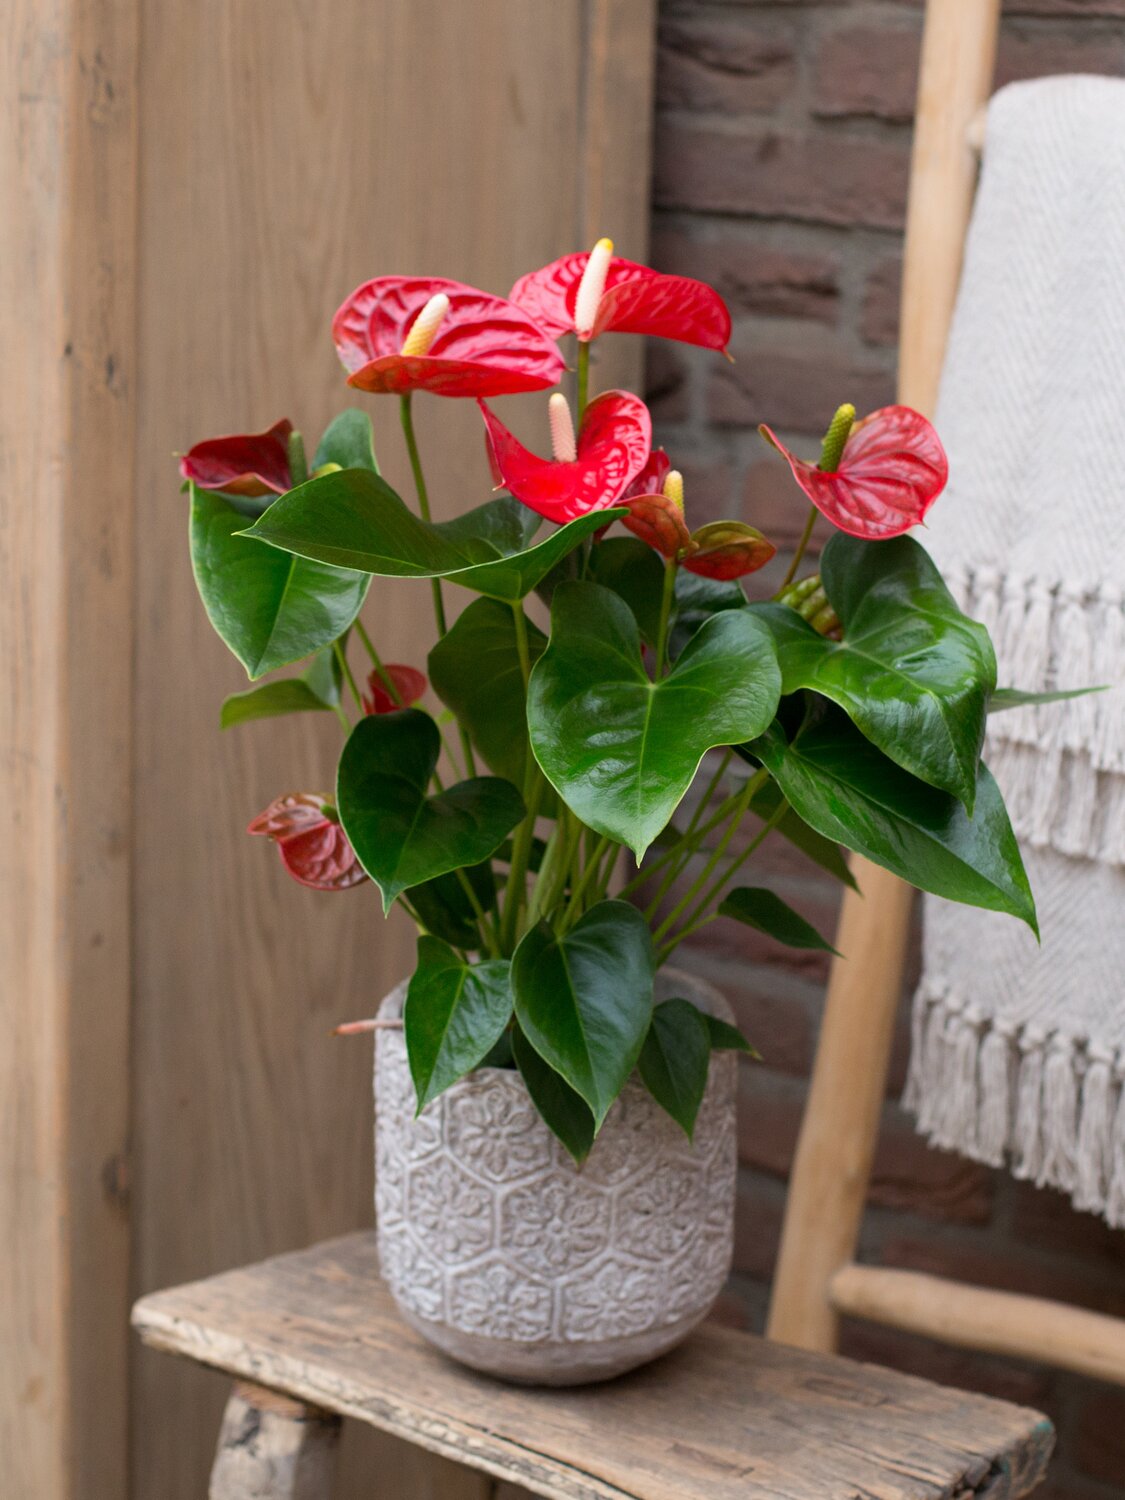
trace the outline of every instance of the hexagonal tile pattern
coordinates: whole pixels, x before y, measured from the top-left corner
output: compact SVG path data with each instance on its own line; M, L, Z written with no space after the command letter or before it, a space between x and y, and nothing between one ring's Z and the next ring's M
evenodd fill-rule
M635 1080L612 1109L587 1163L578 1170L536 1114L517 1072L482 1068L453 1085L417 1118L402 1032L382 1029L376 1045L376 1200L382 1273L400 1305L440 1346L478 1366L502 1373L518 1365L521 1378L556 1378L571 1349L584 1351L580 1358L621 1368L669 1349L708 1310L724 1283L731 1259L736 1168L735 1103L737 1062L731 1053L716 1054L692 1144ZM730 1009L711 987L686 975L661 976L656 997L683 993L728 1020ZM379 1014L387 1019L401 1014L404 985L386 999Z

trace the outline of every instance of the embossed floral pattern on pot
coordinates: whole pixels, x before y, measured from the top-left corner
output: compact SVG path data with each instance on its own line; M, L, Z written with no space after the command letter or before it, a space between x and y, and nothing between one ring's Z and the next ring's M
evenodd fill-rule
M583 1168L575 1165L535 1112L517 1072L482 1068L451 1087L416 1118L402 1032L382 1030L376 1046L376 1198L379 1244L383 1274L405 1318L431 1341L458 1359L494 1374L535 1383L568 1384L611 1377L672 1347L707 1313L725 1281L731 1259L736 1162L735 1113L736 1058L729 1052L714 1053L708 1087L691 1143L635 1079L626 1086ZM716 990L687 976L663 971L657 979L657 1000L680 994L729 1021L732 1013ZM403 987L383 1002L385 1019L401 1013Z

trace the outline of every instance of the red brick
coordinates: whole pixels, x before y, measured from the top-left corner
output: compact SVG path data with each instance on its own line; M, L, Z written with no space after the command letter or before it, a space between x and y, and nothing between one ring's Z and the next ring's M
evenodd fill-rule
M796 67L792 44L772 28L750 25L738 17L712 17L695 15L669 19L661 25L658 40L656 95L658 106L720 111L724 113L771 112L790 91L794 83Z
M862 224L886 228L901 228L904 215L909 156L906 144L834 132L828 136L756 128L733 131L700 123L682 115L659 115L656 124L654 200L663 207L786 218L842 225Z
M734 488L731 468L724 462L708 462L703 459L682 457L669 450L673 463L683 473L685 492L685 514L689 528L693 530L702 525L714 520L738 518L738 498Z
M900 123L913 119L920 43L920 29L858 26L829 35L818 53L814 90L814 113L823 116L872 116ZM1065 72L1117 75L1125 59L1125 37L1100 30L1097 36L1077 36L1059 31L1027 33L1005 27L1000 40L995 80L996 88L1009 82Z
M681 353L666 341L650 340L646 349L644 394L655 421L671 423L686 419L689 411L688 372Z
M920 43L920 27L905 29L888 27L856 26L828 35L818 51L814 85L814 113L824 116L867 115L895 121L909 121L913 117Z
M718 985L734 1009L738 1023L745 1036L754 1043L770 1068L784 1074L804 1076L811 1065L814 1041L811 1013L816 988L783 971L777 972L740 965L733 969L715 964L706 951L697 957L692 953L692 967ZM747 1066L749 1072L756 1073L759 1065Z
M807 336L788 340L784 346L760 346L746 336L731 342L736 363L714 367L708 386L708 409L711 420L721 425L748 426L765 423L790 432L823 432L841 402L852 401L861 415L893 401L894 377L889 362L858 364L822 337ZM817 437L810 445L810 455L814 457L820 441Z
M1040 1406L1051 1398L1053 1387L1051 1374L1043 1369L930 1341L897 1329L847 1319L841 1325L840 1352L850 1358L881 1365L944 1384L1027 1405ZM1042 1491L1036 1490L1035 1495L1038 1500Z
M1099 18L1119 18L1125 16L1125 0L1008 0L1005 9L1005 16L1052 16L1087 20ZM1059 71L1056 67L1050 71Z
M796 544L808 516L808 501L793 479L787 465L777 453L772 450L747 469L743 486L742 518L762 531L779 548L791 549ZM809 437L808 452L812 453L817 445L817 439Z
M1098 1390L1089 1392L1082 1403L1074 1436L1072 1458L1079 1470L1090 1477L1118 1484L1125 1482L1125 1393L1118 1390Z
M907 1235L886 1239L881 1248L882 1264L951 1278L973 1284L1053 1299L1117 1316L1125 1316L1125 1285L1120 1277L1094 1276L1047 1258L1029 1257L1021 1246L1003 1238L966 1240L930 1238L923 1240Z
M902 267L901 257L893 256L885 259L878 264L869 277L865 288L860 327L861 334L866 343L883 346L895 346L898 340L899 324L899 305L901 289Z
M759 244L743 225L722 225L717 239L700 240L679 229L656 224L650 258L653 266L670 273L695 277L715 287L735 312L799 318L834 324L839 308L839 256Z
M898 1110L885 1110L867 1200L875 1207L909 1211L923 1217L966 1224L987 1224L992 1212L992 1183L989 1171L952 1154L934 1150L919 1137ZM746 1070L741 1079L739 1118L739 1151L743 1164L782 1178L788 1177L805 1105L804 1093L794 1083L762 1068Z
M736 1272L766 1283L772 1280L780 1241L784 1209L784 1194L775 1184L745 1175L741 1181L736 1206L735 1237L733 1268Z
M1012 1207L1012 1232L1017 1243L1034 1244L1039 1251L1078 1257L1092 1265L1120 1275L1125 1269L1125 1237L1120 1230L1114 1230L1099 1216L1075 1210L1066 1196L1056 1190L1036 1188L1032 1183L1012 1182L1010 1192Z
M707 1316L706 1321L744 1332L749 1324L745 1304L734 1292L724 1290Z

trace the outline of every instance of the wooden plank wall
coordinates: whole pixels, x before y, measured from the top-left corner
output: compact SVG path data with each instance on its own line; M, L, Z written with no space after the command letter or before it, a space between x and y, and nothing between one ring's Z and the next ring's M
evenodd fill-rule
M191 583L173 455L199 437L292 417L311 438L349 400L327 335L331 310L360 279L389 270L431 270L504 292L519 272L610 232L626 254L644 258L654 0L195 0L17 0L0 55L0 293L7 356L0 416L0 654L9 687L0 723L0 966L0 1447L13 1500L195 1500L203 1491L224 1388L213 1375L133 1350L124 1325L129 1296L370 1222L369 1047L327 1038L334 1020L368 1011L409 960L410 932L382 921L368 891L321 898L288 882L270 849L240 835L247 818L280 790L329 786L338 742L330 725L277 721L218 734L218 701L245 681L206 623ZM477 414L468 403L417 400L436 511L450 515L488 493ZM351 1442L346 1495L370 1494L373 1462L391 1493L477 1497L480 1484L418 1455ZM391 659L421 661L430 636L426 592L398 584L373 590L367 619ZM407 484L394 407L370 401L390 480ZM601 384L637 378L639 346L618 340L597 374ZM517 425L544 442L540 405L526 397Z

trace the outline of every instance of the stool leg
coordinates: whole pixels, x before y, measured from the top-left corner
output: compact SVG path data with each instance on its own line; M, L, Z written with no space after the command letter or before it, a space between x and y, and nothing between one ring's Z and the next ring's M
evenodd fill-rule
M209 1488L209 1500L331 1500L340 1418L249 1383L236 1382L226 1406Z

